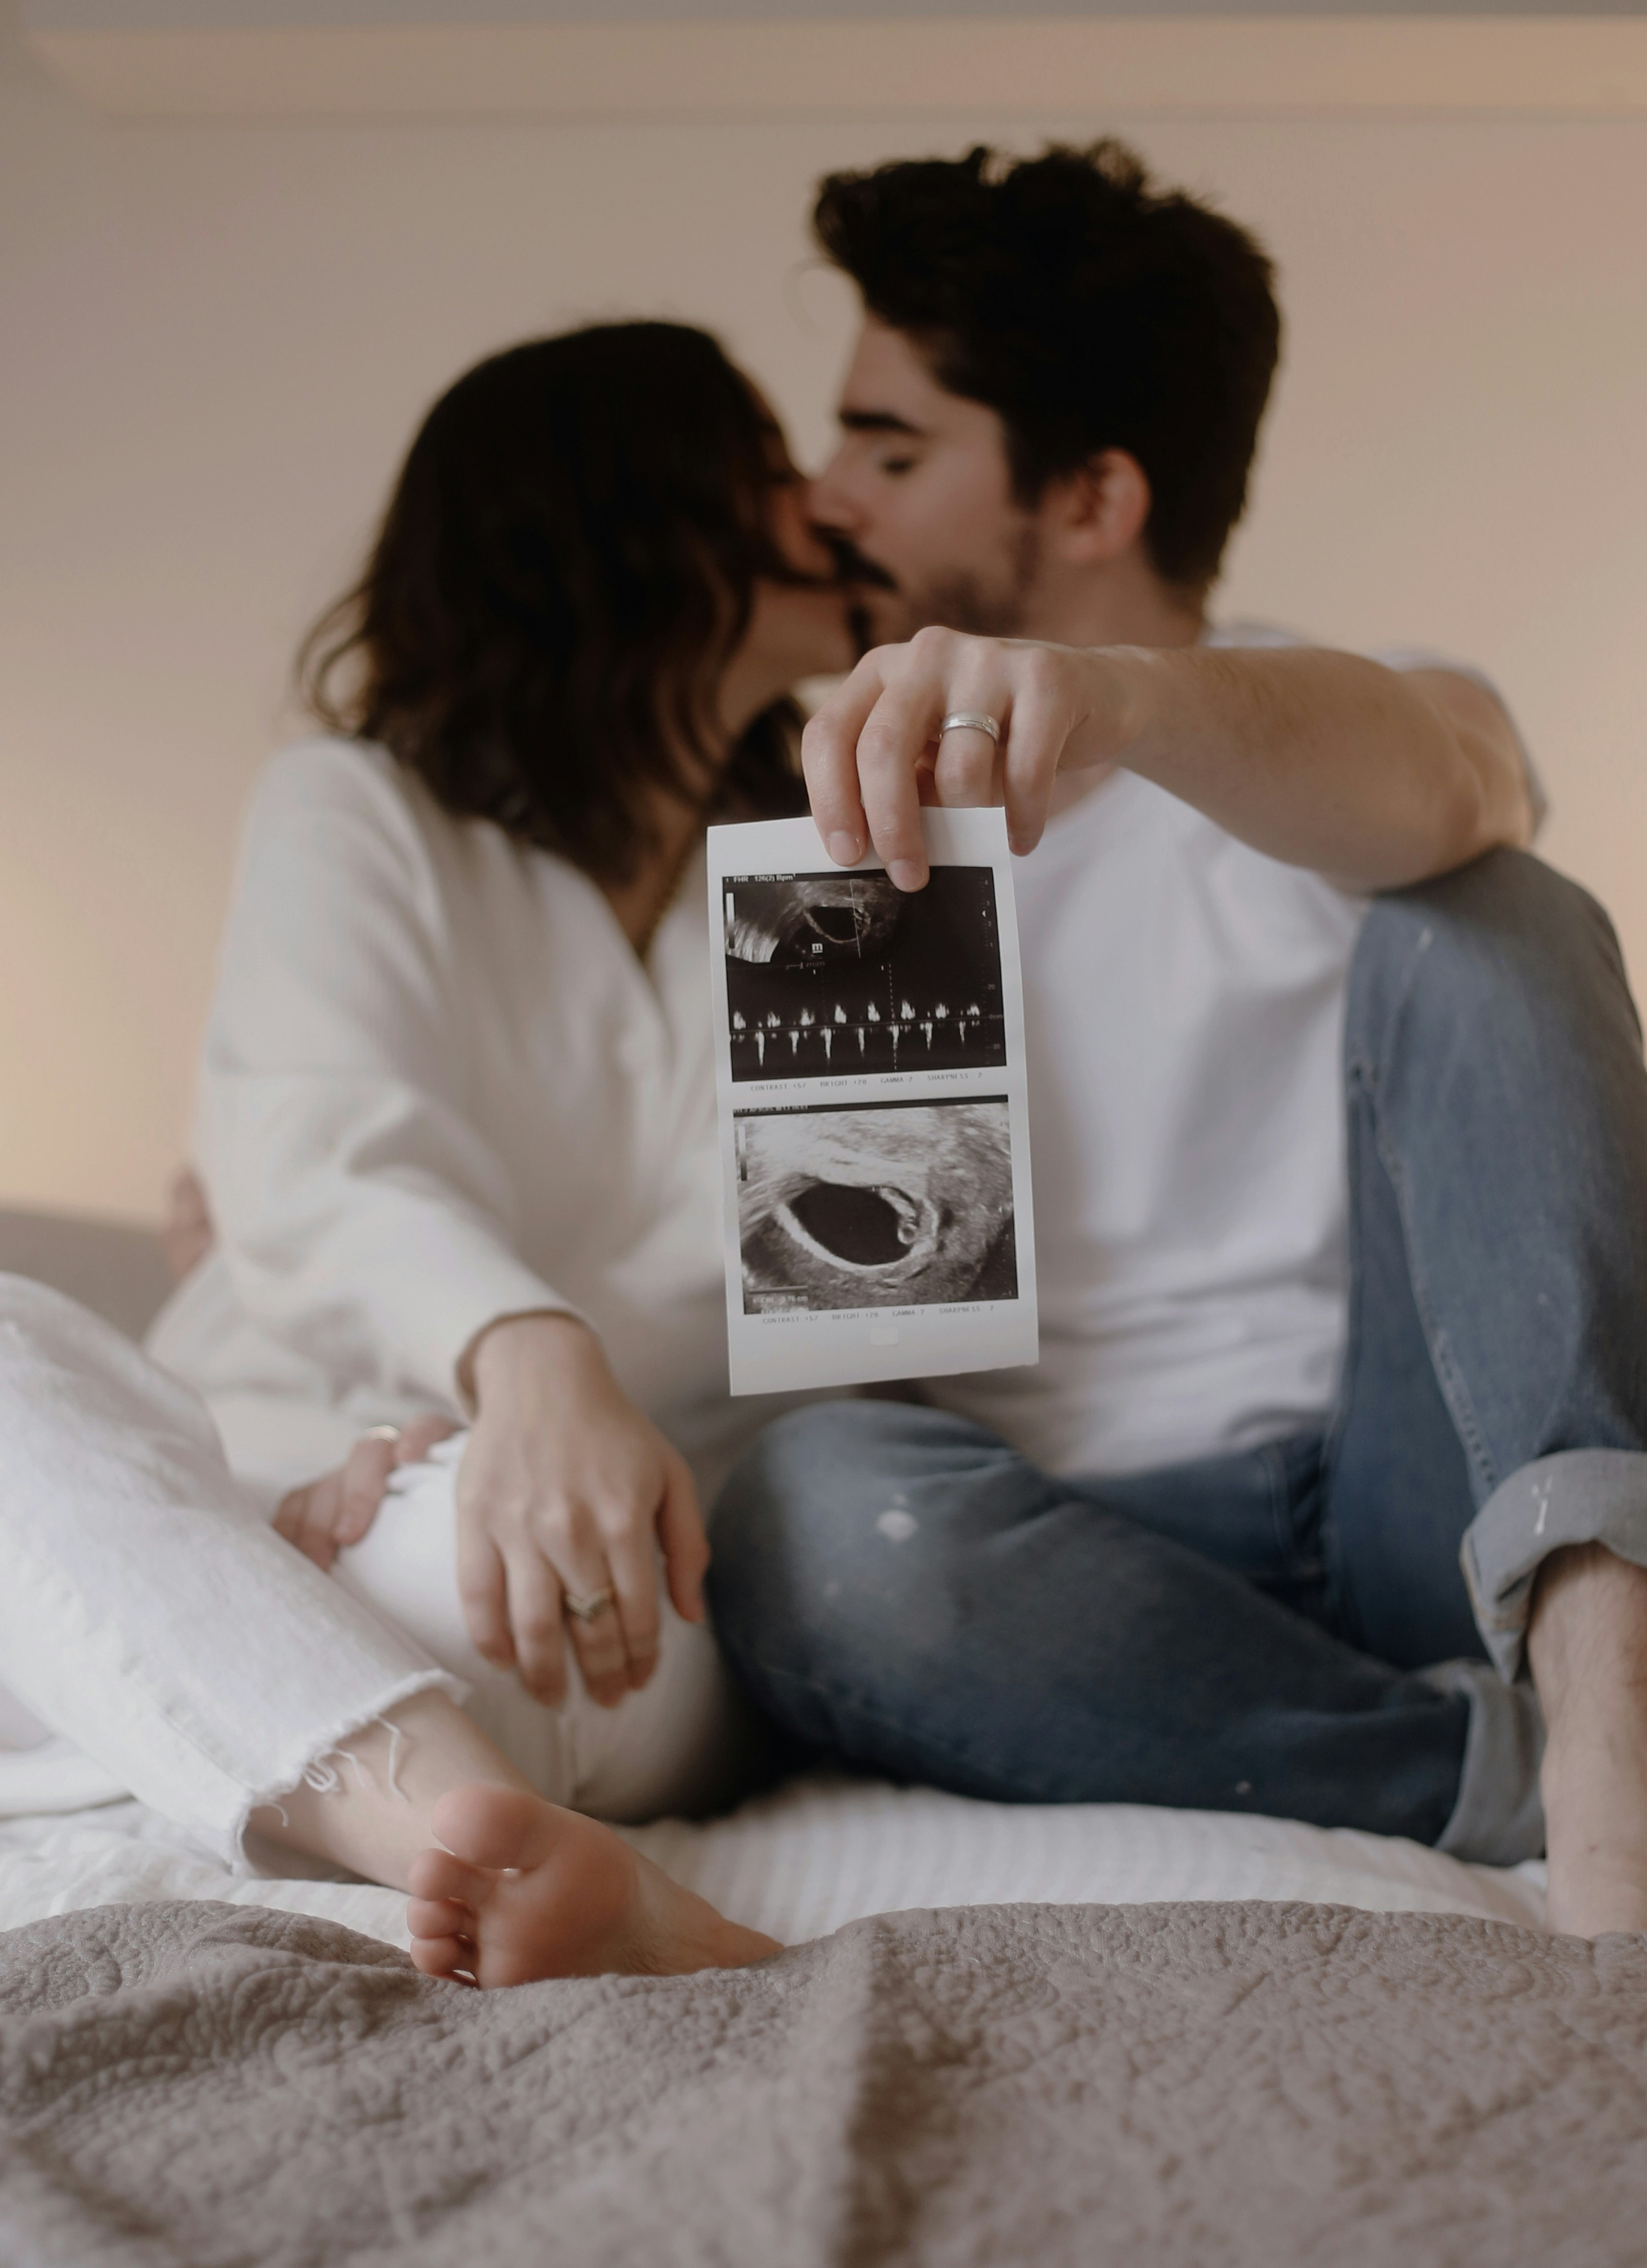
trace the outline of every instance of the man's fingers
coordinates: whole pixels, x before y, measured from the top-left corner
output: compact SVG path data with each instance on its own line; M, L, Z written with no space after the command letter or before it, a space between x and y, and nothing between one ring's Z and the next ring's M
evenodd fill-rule
M861 660L849 677L826 699L804 728L801 759L812 814L830 856L840 865L854 865L869 849L869 830L859 785L858 744L862 729L879 697L882 682L877 655L870 654Z
M857 784L874 847L897 887L911 892L925 886L930 871L919 821L921 774L932 766L931 799L941 800L941 774L948 752L948 736L940 736L943 718L961 706L957 691L974 692L982 681L982 664L975 642L939 629L921 630L908 646L873 655L882 682L882 692L859 729L857 748Z
M658 1536L664 1555L669 1596L678 1613L687 1622L702 1622L706 1613L702 1587L710 1557L695 1484L684 1461L673 1452L669 1460L665 1493L658 1515Z
M933 770L934 800L939 806L954 808L988 807L1001 801L999 749L989 733L978 728L959 727L944 733L938 742ZM982 708L982 704L958 703L957 707Z
M928 627L904 646L879 649L825 704L805 729L802 755L815 818L827 837L841 829L862 855L862 828L900 889L923 887L929 872L918 821L922 805L978 807L1004 802L1011 848L1019 854L1032 849L1042 834L1058 768L1067 750L1083 735L1083 762L1110 761L1127 738L1126 716L1102 695L1106 681L1093 658L1022 642L984 639ZM941 730L945 715L989 715L1001 729L998 743L982 729Z
M911 891L923 887L930 873L918 815L923 803L978 808L1000 801L1003 790L1002 749L986 731L964 728L942 733L943 718L951 713L982 713L994 717L1004 734L1009 725L1014 681L1000 645L927 629L904 647L883 649L869 656L810 721L803 740L803 760L814 818L837 858L846 863L864 852L864 832L897 887Z
M924 751L932 743L941 719L944 688L923 672L889 682L859 733L857 747L858 781L864 810L874 848L900 890L913 891L924 887L930 871L921 827L916 769Z
M1025 855L1037 845L1043 832L1061 759L1071 729L1066 703L1056 686L1030 665L1013 693L1010 733L1004 734L1003 793L1010 847L1016 855Z

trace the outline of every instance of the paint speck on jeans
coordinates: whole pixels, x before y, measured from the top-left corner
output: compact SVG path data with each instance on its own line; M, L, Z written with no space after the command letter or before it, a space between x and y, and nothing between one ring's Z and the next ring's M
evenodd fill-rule
M918 1531L918 1521L906 1511L894 1507L881 1514L876 1523L877 1531L892 1543L901 1545Z
M1243 1780L1236 1785L1234 1792L1239 1796L1251 1795L1252 1791L1252 1783Z

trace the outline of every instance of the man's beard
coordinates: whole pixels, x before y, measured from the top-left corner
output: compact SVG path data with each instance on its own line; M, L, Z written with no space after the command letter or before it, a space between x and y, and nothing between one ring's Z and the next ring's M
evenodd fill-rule
M1039 530L1027 524L1006 547L1003 568L992 576L967 571L938 577L924 585L908 590L897 583L886 570L854 553L857 578L887 597L874 609L867 600L849 610L849 621L861 652L875 644L906 640L924 626L937 625L975 636L1010 637L1023 636L1029 595L1039 572L1040 549Z

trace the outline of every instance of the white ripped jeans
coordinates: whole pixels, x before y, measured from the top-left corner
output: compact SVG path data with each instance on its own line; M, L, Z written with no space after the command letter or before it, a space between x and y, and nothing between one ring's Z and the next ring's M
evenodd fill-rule
M364 1726L420 1690L446 1690L545 1796L598 1816L628 1822L691 1807L725 1777L741 1715L710 1634L665 1609L659 1664L647 1687L609 1711L591 1704L570 1663L567 1701L550 1709L475 1652L463 1623L455 1577L453 1483L462 1440L442 1444L430 1462L399 1475L367 1537L325 1575L269 1528L232 1473L204 1404L117 1332L74 1302L30 1280L0 1275L0 1746L65 1738L127 1789L239 1871L261 1871L245 1837L249 1813L294 1787Z

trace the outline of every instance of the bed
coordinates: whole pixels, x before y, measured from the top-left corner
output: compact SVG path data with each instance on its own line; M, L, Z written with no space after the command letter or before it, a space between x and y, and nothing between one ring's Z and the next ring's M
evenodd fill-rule
M1647 2194L1647 1938L1577 1941L1543 1931L1541 1868L1472 1868L1415 1845L1280 1822L1116 1807L1011 1808L820 1775L795 1782L719 1821L629 1830L660 1864L788 1948L753 1970L678 1979L566 1980L482 1996L411 1970L397 1896L356 1881L249 1881L221 1873L132 1801L0 1824L0 2256L8 2268L523 2264L703 2264L703 2268L1008 2268L1118 2262L1456 2268L1527 2261L1595 2268L1639 2262Z
M1647 1939L1559 1940L1544 1932L1542 1867L1472 1867L1412 1844L1269 1820L1122 1807L1004 1807L835 1775L804 1777L712 1822L666 1822L629 1832L659 1865L787 1949L754 1970L685 1979L574 1980L482 1997L411 1970L399 1896L350 1880L253 1881L224 1874L136 1801L114 1801L55 1745L0 1764L0 2259L9 2264L679 2262L733 2264L1208 2262L1634 2263L1647 2199Z

